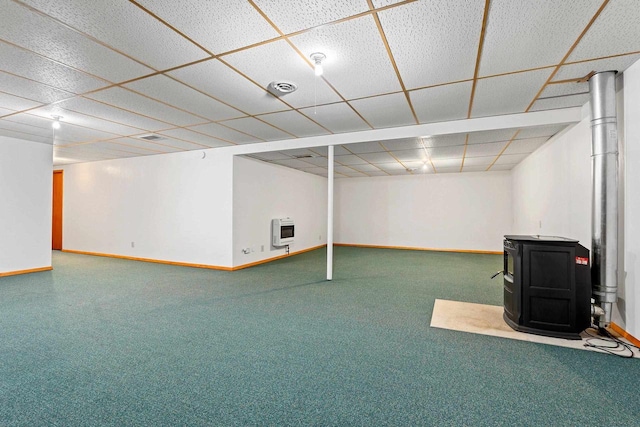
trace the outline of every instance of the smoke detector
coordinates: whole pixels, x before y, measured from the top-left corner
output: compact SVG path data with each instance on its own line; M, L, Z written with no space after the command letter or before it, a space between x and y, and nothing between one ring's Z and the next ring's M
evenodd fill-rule
M295 91L299 87L295 83L286 81L274 81L269 84L267 88L269 92L276 96L282 96Z

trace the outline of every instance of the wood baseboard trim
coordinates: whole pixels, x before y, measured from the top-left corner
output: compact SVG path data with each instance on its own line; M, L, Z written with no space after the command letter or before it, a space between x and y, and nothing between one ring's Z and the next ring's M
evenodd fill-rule
M334 246L353 247L365 248L388 249L412 250L421 251L445 252L464 253L483 254L502 255L504 251L494 251L476 250L454 249L432 248L411 247L403 246L395 246L373 245L355 244L339 243L335 243Z
M636 346L640 346L640 340L631 335L618 325L613 322L611 322L609 328L610 326L610 329Z
M33 273L38 272L49 271L53 270L53 266L46 266L48 267L43 267L31 269L21 270L6 272L0 272L0 277L5 277L19 275Z
M278 256L255 262L232 267L218 266L202 264L188 263L138 257L134 257L112 254L73 250L67 249L63 249L62 252L85 255L106 257L136 261L147 262L171 265L225 271L235 271L266 263L288 257L315 250L326 246L327 244L305 249L287 254Z
M268 263L277 260L300 254L322 248L328 246L325 244L305 249L287 254L281 255L274 257L254 262L233 267L232 271L240 270L262 264Z
M233 267L216 266L212 265L189 263L171 261L154 259L138 257L134 257L112 254L101 253L66 249L63 249L62 252L85 255L106 257L113 258L130 260L163 264L180 266L198 268L226 271L232 271Z

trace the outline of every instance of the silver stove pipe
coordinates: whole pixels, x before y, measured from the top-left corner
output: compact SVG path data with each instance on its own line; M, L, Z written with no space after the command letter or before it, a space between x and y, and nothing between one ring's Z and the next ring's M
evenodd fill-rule
M604 310L604 316L599 317L598 322L601 327L608 326L611 321L612 309L617 300L618 236L618 148L616 108L615 71L609 71L594 74L589 80L591 112L592 152L592 263L591 271L592 281L592 294L596 304Z

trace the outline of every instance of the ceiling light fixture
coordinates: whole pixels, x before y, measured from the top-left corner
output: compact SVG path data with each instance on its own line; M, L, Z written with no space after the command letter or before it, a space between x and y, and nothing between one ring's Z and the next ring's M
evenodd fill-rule
M63 117L59 116L52 116L54 120L52 123L52 127L55 131L56 130L60 129L61 126L60 119Z
M321 76L323 73L323 69L322 62L325 58L326 60L326 55L320 52L316 52L309 55L312 60L314 64L314 69L316 77L317 76Z

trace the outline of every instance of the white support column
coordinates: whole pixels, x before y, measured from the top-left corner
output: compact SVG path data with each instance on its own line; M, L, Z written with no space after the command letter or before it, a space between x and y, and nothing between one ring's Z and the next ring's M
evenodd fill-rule
M327 280L331 282L333 274L333 212L334 190L334 146L330 145L328 148L328 188L327 211Z

